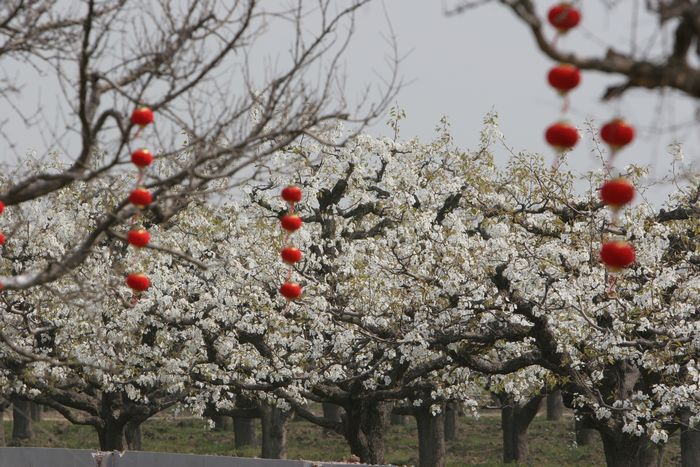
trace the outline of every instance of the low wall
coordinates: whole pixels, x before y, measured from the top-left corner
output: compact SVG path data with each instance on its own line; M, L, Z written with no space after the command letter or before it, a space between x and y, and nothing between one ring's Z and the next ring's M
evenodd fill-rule
M0 449L0 467L317 467L360 466L364 464L349 464L321 462L229 457L134 451L128 451L124 453L98 453L88 450L49 448L8 447Z

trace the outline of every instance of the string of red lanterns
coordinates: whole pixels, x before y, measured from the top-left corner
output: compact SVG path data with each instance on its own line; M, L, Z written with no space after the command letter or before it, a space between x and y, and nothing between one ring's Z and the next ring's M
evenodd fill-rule
M635 193L634 185L622 176L604 182L600 190L601 201L612 210L611 225L617 226L621 209L633 200ZM605 166L607 174L611 174L614 157L622 149L633 141L635 134L634 128L622 118L615 118L602 126L600 133L601 139L611 148ZM545 133L545 139L557 152L552 168L557 170L561 162L563 153L574 148L579 139L578 131L572 124L562 119L548 127ZM562 63L550 69L547 78L549 83L563 99L562 114L567 113L569 106L568 93L579 85L581 81L580 70L572 64ZM621 240L603 242L600 252L600 261L612 272L617 272L633 264L636 258L634 247L630 244ZM548 12L548 21L558 31L552 44L556 46L557 38L579 25L582 16L580 10L570 3L563 2L551 7Z
M293 270L294 264L300 261L302 257L302 251L290 244L290 238L292 233L298 230L302 227L303 222L300 216L295 213L295 205L302 200L302 190L297 186L291 185L284 188L281 192L282 199L288 203L288 212L280 218L280 225L285 232L283 240L283 247L280 251L280 256L283 262L288 265L287 275L285 281L279 288L279 293L284 296L288 303L301 297L302 291L302 287L297 283L292 281Z
M127 240L130 245L138 249L143 248L149 244L151 236L149 232L142 227L136 227L137 222L141 216L141 211L150 205L153 200L152 195L148 190L141 186L143 182L147 168L153 163L153 154L147 149L141 148L131 153L131 161L138 171L135 187L128 196L128 201L137 207L137 211L131 218L131 228L127 235ZM142 106L135 109L131 116L131 122L139 127L134 137L138 137L143 129L154 122L154 114L150 108ZM150 287L151 281L143 271L127 273L126 284L136 293L135 298Z

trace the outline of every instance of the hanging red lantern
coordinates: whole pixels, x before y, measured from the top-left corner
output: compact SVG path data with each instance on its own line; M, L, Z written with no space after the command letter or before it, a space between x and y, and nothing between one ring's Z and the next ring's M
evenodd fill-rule
M291 282L286 282L282 284L279 290L280 294L284 296L288 300L293 300L297 299L301 296L302 292L302 288L299 284Z
M128 199L131 203L141 208L148 206L152 201L152 197L151 193L147 190L142 188L137 188L131 192Z
M4 245L6 241L6 238L4 234L2 233L0 233L0 245Z
M132 153L131 158L132 163L140 168L148 167L153 161L153 156L151 152L147 149L141 148Z
M147 230L143 229L135 229L128 232L127 238L129 244L138 248L142 248L148 245L150 241L150 234Z
M601 139L605 142L614 150L618 150L622 148L633 141L635 134L634 128L624 120L620 118L616 118L602 126L600 133Z
M291 185L284 188L281 192L281 196L286 202L293 203L301 201L302 197L302 191L300 187Z
M145 274L141 273L132 273L127 276L126 280L126 284L132 289L141 292L147 290L150 286L150 280Z
M558 151L563 152L571 149L577 144L579 137L578 130L568 122L560 121L547 128L545 135L546 141Z
M635 195L635 190L634 185L624 178L617 178L605 182L600 189L600 196L602 201L607 205L616 210L620 209L625 205L631 202Z
M5 207L5 203L1 201L0 202L0 213L1 215L4 211Z
M146 106L136 107L131 116L131 120L132 124L144 127L154 122L154 112L148 107Z
M295 214L285 214L280 220L282 228L288 231L292 232L297 230L301 228L303 222L302 221L301 217Z
M623 241L611 241L603 244L600 253L600 259L611 271L618 271L633 264L636 258L635 250L633 246Z
M578 25L581 19L581 12L575 7L568 3L561 3L554 6L548 11L548 19L551 25L555 27L562 34L567 32Z
M548 81L550 85L563 95L575 88L579 85L581 78L581 74L579 69L573 65L567 64L559 64L551 69L548 74Z
M281 250L280 255L282 259L285 263L292 264L299 262L302 258L302 253L300 249L293 247L286 247Z

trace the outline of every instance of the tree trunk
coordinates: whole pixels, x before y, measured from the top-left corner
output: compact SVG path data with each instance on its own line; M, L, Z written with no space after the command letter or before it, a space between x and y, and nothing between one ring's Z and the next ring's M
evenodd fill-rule
M445 442L444 429L445 423L444 410L445 408L443 403L442 411L434 416L431 412L430 406L422 406L417 409L415 417L417 423L419 443L419 467L445 467Z
M681 431L681 467L695 467L700 466L700 427L689 427L689 421L691 414L688 409L684 409L681 413L681 420L682 424Z
M323 403L322 405L324 418L331 420L335 422L340 422L342 419L341 412L342 408L336 404L328 403ZM323 432L324 436L327 436L335 431L325 428L324 427Z
M22 440L30 440L33 436L30 402L22 399L17 398L13 400L13 430L12 434L13 444L20 445Z
M612 434L608 432L600 431L604 449L607 467L656 467L661 466L663 445L656 445L650 441L648 437L638 437L620 433L616 433Z
M103 418L104 426L101 428L97 429L100 446L100 451L112 451L116 450L120 451L124 451L125 446L124 423L118 421L110 417L108 418Z
M229 431L233 428L233 423L231 417L221 415L217 415L212 417L212 421L214 422L214 426L213 430L218 432Z
M579 446L584 446L592 444L596 437L597 431L591 427L590 421L586 417L588 416L577 416L575 421L576 443Z
M344 420L346 440L350 446L351 453L359 457L361 462L371 464L385 464L385 448L383 436L388 426L391 412L391 404L384 402L354 400L354 404L345 407L346 415Z
M537 413L543 396L536 396L531 399L522 407L512 402L504 404L502 409L501 419L503 434L503 457L504 463L516 462L527 463L529 455L529 449L527 433L527 429Z
M126 424L125 431L124 429L127 446L130 451L142 451L142 436L141 423L137 421L131 421Z
M4 418L5 412L9 404L9 403L2 399L0 399L0 447L5 447L6 445L5 433Z
M457 417L458 411L455 403L448 403L446 406L445 413L444 436L446 441L452 441L456 439L457 431Z
M286 459L286 450L287 422L292 412L285 412L276 407L262 406L260 409L261 413L262 435L262 458L273 459Z
M248 417L233 417L233 425L235 441L235 449L243 448L243 447L256 445L255 419ZM256 403L243 397L239 397L236 402L236 407L241 408L254 408Z
M548 395L546 400L546 404L547 410L546 419L550 421L556 421L560 420L563 414L563 410L564 408L561 391L557 390Z
M34 402L30 402L30 404L31 418L33 422L38 422L42 421L43 407L42 405Z
M392 413L390 417L390 424L393 425L405 425L407 417L405 415L397 414Z

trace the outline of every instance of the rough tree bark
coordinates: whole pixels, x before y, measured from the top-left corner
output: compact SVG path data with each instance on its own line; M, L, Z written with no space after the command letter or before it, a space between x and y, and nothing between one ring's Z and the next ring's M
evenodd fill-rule
M444 434L445 418L444 416L445 410L444 403L442 409L438 414L433 415L429 406L422 406L416 409L415 416L417 424L419 443L419 467L445 467L445 438Z
M550 421L556 421L560 420L563 415L564 408L561 391L558 390L551 393L547 396L546 403L547 410L546 411L546 419Z
M575 421L576 443L579 446L584 446L592 444L595 439L597 432L595 429L591 428L591 423L587 416L583 415L577 415Z
M15 398L13 401L13 429L12 434L13 444L21 444L22 441L32 439L33 435L30 402L26 400Z
M657 446L646 436L639 437L622 434L621 427L613 433L611 430L601 430L600 432L603 443L607 467L657 467L661 465L662 457L662 446Z
M345 406L346 415L344 419L345 437L353 454L359 457L361 462L372 464L383 464L385 456L385 446L383 436L388 426L390 417L391 403L363 400L354 400L349 404Z
M686 409L681 412L681 463L682 467L691 467L700 466L700 431L699 427L689 427L689 421L691 414L689 410Z
M324 418L336 422L340 422L342 418L341 413L341 407L337 405L332 403L324 402L322 405ZM326 436L334 432L334 431L324 427L323 432L324 436Z
M287 422L291 416L291 412L285 412L276 407L260 406L262 433L262 453L260 457L270 459L286 459L286 448Z
M457 433L457 416L458 412L456 404L452 403L448 403L445 409L445 413L444 436L446 441L452 441L456 439Z
M242 448L248 446L256 445L255 418L237 416L233 418L233 424L235 441L234 441L236 449ZM245 398L239 397L236 402L236 408L255 408L255 403L254 402Z
M6 446L5 432L4 425L4 418L5 412L10 405L9 401L0 398L0 447Z
M33 422L38 422L42 421L43 415L43 406L40 404L34 402L30 402L31 414L31 418Z
M124 430L127 446L130 451L138 451L142 450L142 436L141 423L136 421L129 421L126 425Z
M530 399L523 407L511 401L506 400L502 408L501 417L503 436L503 457L504 463L516 462L527 463L529 455L529 450L527 434L527 429L537 413L543 396L537 396Z
M102 416L103 425L97 429L100 448L103 451L114 451L112 450L124 451L126 445L124 432L125 428L125 423L118 420L113 417L106 417Z

